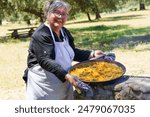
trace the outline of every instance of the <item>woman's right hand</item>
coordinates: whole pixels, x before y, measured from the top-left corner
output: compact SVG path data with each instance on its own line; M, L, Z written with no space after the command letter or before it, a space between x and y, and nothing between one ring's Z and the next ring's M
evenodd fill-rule
M75 80L76 76L74 76L69 74L68 73L65 77L66 80L70 83L76 88L77 86L77 84Z

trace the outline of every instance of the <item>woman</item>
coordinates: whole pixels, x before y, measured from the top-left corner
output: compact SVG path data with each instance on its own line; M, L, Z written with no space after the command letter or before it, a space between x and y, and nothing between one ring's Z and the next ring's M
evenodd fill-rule
M56 100L69 99L69 100L73 99L73 87L71 86L77 87L77 84L75 80L75 76L68 74L68 71L71 66L72 60L79 61L79 62L93 58L95 56L99 56L102 54L101 51L95 51L95 52L87 50L82 50L75 48L73 41L73 38L68 30L64 27L63 26L67 20L70 8L69 4L61 0L53 0L55 1L50 1L46 3L45 10L46 22L37 28L37 30L33 33L29 48L28 63L28 72L27 91L27 95L28 99L50 100Z

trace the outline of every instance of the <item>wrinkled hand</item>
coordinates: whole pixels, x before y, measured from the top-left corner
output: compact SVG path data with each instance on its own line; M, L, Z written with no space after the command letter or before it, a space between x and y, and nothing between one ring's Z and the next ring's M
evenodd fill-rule
M104 55L106 55L100 50L95 50L95 58L98 58Z
M77 86L77 84L75 80L77 76L72 76L74 75L67 74L65 77L66 80L76 88Z
M94 50L96 51L92 51L90 58L92 61L92 59L96 59L101 57L105 55L101 50Z

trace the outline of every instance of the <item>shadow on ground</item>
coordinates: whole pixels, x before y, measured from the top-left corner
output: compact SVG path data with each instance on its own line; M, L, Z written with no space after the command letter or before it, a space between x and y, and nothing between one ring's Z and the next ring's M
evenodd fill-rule
M139 36L123 37L122 37L118 39L114 42L113 42L112 46L114 47L112 48L117 48L121 47L126 48L137 46L139 44L146 43L150 43L150 34L147 35Z
M128 15L124 16L120 16L108 17L104 18L106 17L102 18L98 19L100 20L94 20L88 21L90 20L78 21L70 22L65 25L69 25L74 24L86 23L90 23L102 21L102 22L109 21L113 21L126 20L139 19L143 16L141 15Z

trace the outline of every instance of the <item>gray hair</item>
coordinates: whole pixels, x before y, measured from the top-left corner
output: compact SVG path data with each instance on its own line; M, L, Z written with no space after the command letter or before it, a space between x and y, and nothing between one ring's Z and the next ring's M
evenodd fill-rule
M67 11L68 13L70 11L71 7L68 3L63 1L64 0L49 0L51 1L47 1L44 7L44 15L46 19L48 13L51 12L52 12L57 9L61 7L64 7Z

